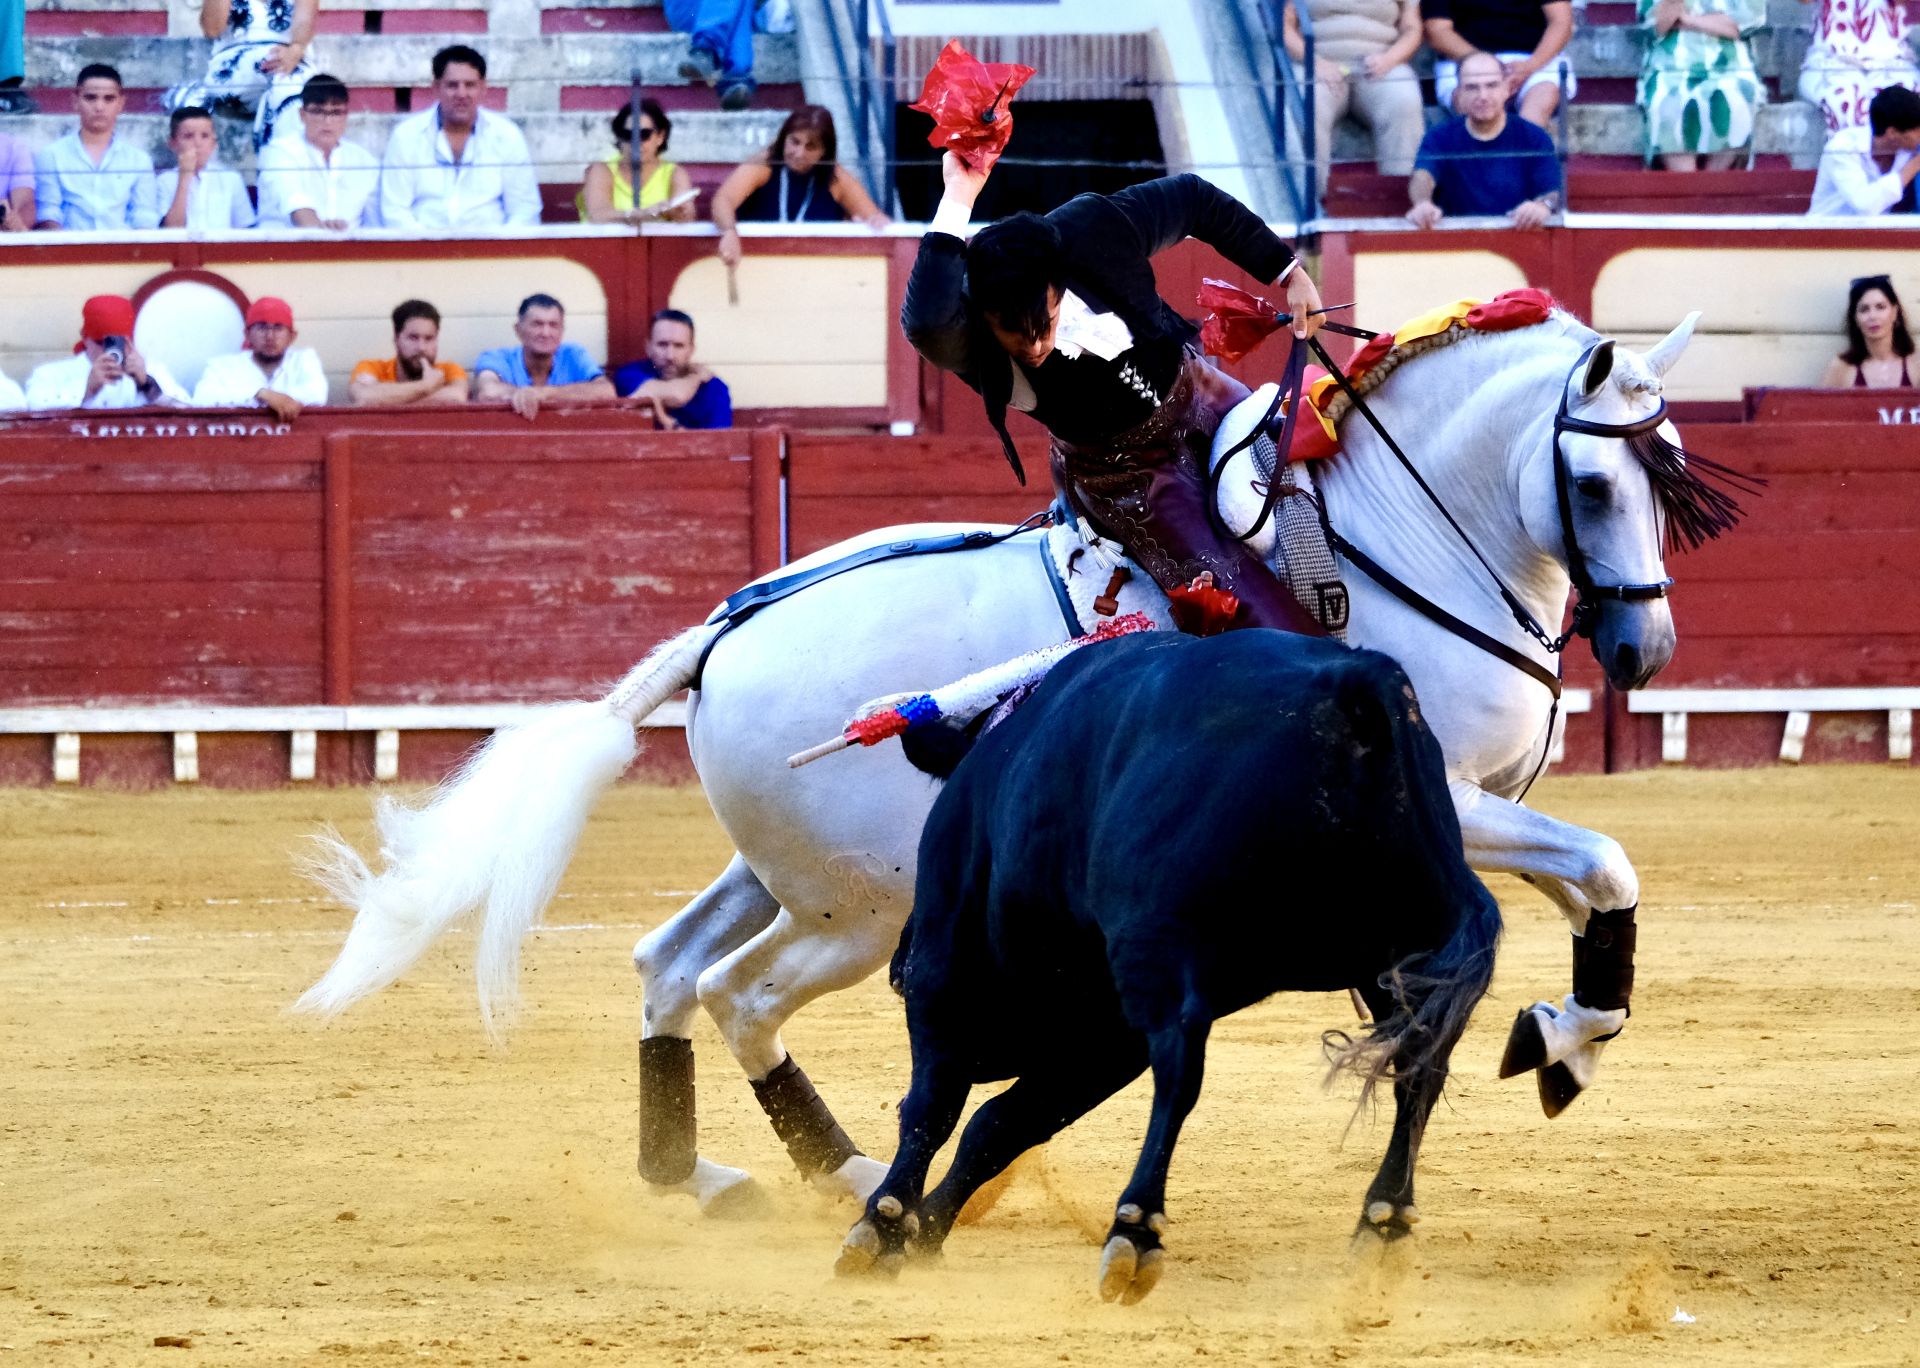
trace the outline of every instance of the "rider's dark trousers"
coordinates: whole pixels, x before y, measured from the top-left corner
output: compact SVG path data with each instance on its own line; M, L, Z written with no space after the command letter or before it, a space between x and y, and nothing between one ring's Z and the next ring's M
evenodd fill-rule
M1206 469L1214 433L1225 414L1250 391L1192 351L1171 396L1143 424L1097 447L1076 447L1056 438L1051 446L1054 479L1097 530L1119 542L1163 590L1187 585L1202 572L1211 571L1216 585L1235 594L1242 606L1231 627L1264 626L1320 637L1327 633L1249 547L1222 530L1207 509Z

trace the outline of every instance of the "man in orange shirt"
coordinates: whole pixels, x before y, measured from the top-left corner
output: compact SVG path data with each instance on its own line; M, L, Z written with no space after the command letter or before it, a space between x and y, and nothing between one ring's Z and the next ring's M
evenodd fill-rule
M409 299L392 311L396 356L358 362L350 377L350 395L355 405L465 404L469 397L469 377L460 365L436 361L441 317L431 303Z

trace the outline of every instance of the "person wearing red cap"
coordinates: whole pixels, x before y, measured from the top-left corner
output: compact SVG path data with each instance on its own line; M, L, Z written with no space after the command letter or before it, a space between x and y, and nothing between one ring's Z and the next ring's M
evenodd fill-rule
M35 411L67 409L113 409L187 403L187 393L158 362L148 362L133 345L135 311L130 299L102 294L84 303L80 343L73 356L38 366L29 377L26 389L27 406Z
M261 297L253 301L246 312L245 350L210 359L193 394L195 407L266 408L282 421L293 421L306 405L326 403L329 384L314 350L293 346L297 337L292 310L287 301L274 297Z

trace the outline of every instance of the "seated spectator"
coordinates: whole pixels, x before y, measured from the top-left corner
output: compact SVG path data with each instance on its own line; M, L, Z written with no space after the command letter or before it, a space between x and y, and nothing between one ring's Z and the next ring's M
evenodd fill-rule
M665 15L671 29L691 35L689 55L677 68L683 80L703 82L717 87L721 108L731 111L746 109L757 87L752 75L755 0L665 0Z
M215 42L205 76L169 90L163 100L167 109L237 106L253 117L255 149L261 149L291 127L281 117L299 97L302 86L317 68L306 58L319 8L319 0L200 0L200 23L204 35Z
M253 228L256 216L244 181L236 171L219 164L215 123L206 109L188 106L172 111L168 144L176 160L176 166L159 173L155 199L161 207L160 227L201 231Z
M38 228L78 231L111 231L155 228L159 223L153 166L148 154L117 133L117 124L126 104L121 80L116 68L95 62L80 69L75 89L79 128L41 148L35 157Z
M1855 279L1850 283L1846 324L1848 347L1830 362L1820 385L1827 388L1914 388L1915 382L1909 363L1915 347L1890 276L1879 275Z
M16 232L32 230L37 218L34 179L33 157L24 144L0 133L0 231Z
M469 396L469 380L465 370L453 362L439 363L437 353L441 319L437 309L423 300L406 300L393 311L395 356L358 362L351 375L349 394L354 405L466 404Z
M273 297L255 298L245 314L245 350L210 359L193 394L193 405L208 408L267 408L281 421L292 422L307 405L325 404L329 389L321 363L313 349L293 346L297 338L292 310L285 300Z
M1549 125L1563 97L1571 101L1578 89L1566 51L1573 32L1572 0L1421 0L1426 40L1437 56L1434 68L1436 101L1442 108L1465 114L1464 104L1456 99L1459 62L1475 51L1490 53L1502 63L1506 78L1506 99L1517 100L1520 117L1543 128ZM1567 65L1565 91L1561 91L1562 65Z
M850 219L877 229L890 223L852 173L837 162L837 140L832 115L821 106L800 106L785 121L767 151L736 167L712 196L712 220L721 230L718 255L730 266L737 265L742 255L736 222L834 222Z
M1914 208L1913 181L1920 167L1920 96L1905 87L1891 87L1876 94L1869 104L1869 124L1842 128L1827 140L1821 156L1808 215L1869 216Z
M639 195L637 205L632 182L634 130L631 105L622 107L613 117L611 125L617 153L586 168L582 190L577 202L583 223L623 222L633 226L662 220L688 222L694 220L693 185L684 167L663 160L672 126L663 108L651 97L640 101L639 142Z
M24 390L3 372L0 372L0 412L8 412L27 409L27 402Z
M487 90L485 57L468 46L454 45L437 52L432 62L436 107L400 122L390 134L382 166L379 216L384 227L406 229L491 229L535 226L539 220L542 200L522 131L510 120L481 107Z
M187 402L187 393L159 363L148 363L132 344L136 311L131 301L123 297L102 295L90 298L84 303L80 345L73 356L40 365L30 374L26 388L27 406L34 410L85 409L118 409Z
M515 330L520 346L495 348L485 352L476 360L473 396L478 402L505 400L514 411L531 422L543 403L614 398L615 389L602 370L580 345L564 341L565 314L563 305L549 294L533 294L520 303Z
M1867 123L1871 99L1882 90L1896 85L1920 90L1920 67L1916 67L1908 43L1910 27L1903 5L1890 0L1819 0L1809 47L1804 57L1797 86L1799 98L1820 107L1829 135L1843 128Z
M657 424L664 429L721 429L733 426L731 398L727 385L710 371L694 362L695 330L692 318L681 310L665 309L653 315L646 356L619 368L613 379L618 395L652 407Z
M370 151L343 138L349 112L349 89L336 77L322 73L311 78L302 89L300 115L302 137L282 137L260 152L258 183L261 226L326 229L337 232L378 225L380 162Z
M1335 126L1342 117L1351 117L1371 131L1378 172L1394 176L1409 176L1425 128L1419 83L1409 63L1421 47L1422 33L1418 0L1306 0L1315 35L1315 151L1321 194L1327 185ZM1285 0L1283 41L1297 68L1305 59L1305 45L1294 0Z
M25 0L0 0L0 115L32 115L39 107L23 90L25 67Z
M1750 151L1757 111L1766 101L1766 91L1754 64L1746 38L1766 24L1766 0L1640 0L1639 13L1654 37L1643 61L1637 99L1647 114L1649 160L1657 157L1668 171L1727 170Z
M1520 228L1540 228L1556 207L1560 190L1560 171L1552 139L1544 130L1527 121L1509 117L1506 106L1506 79L1499 60L1490 54L1474 52L1460 61L1459 101L1464 113L1430 129L1422 141L1409 187L1412 206L1407 217L1418 226L1430 229L1445 216L1505 216Z

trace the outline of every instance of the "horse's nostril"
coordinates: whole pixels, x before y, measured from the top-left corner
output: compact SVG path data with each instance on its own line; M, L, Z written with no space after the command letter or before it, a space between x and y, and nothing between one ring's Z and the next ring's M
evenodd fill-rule
M1633 680L1639 677L1641 665L1640 654L1634 646L1624 644L1618 647L1616 655L1616 677L1625 680Z

